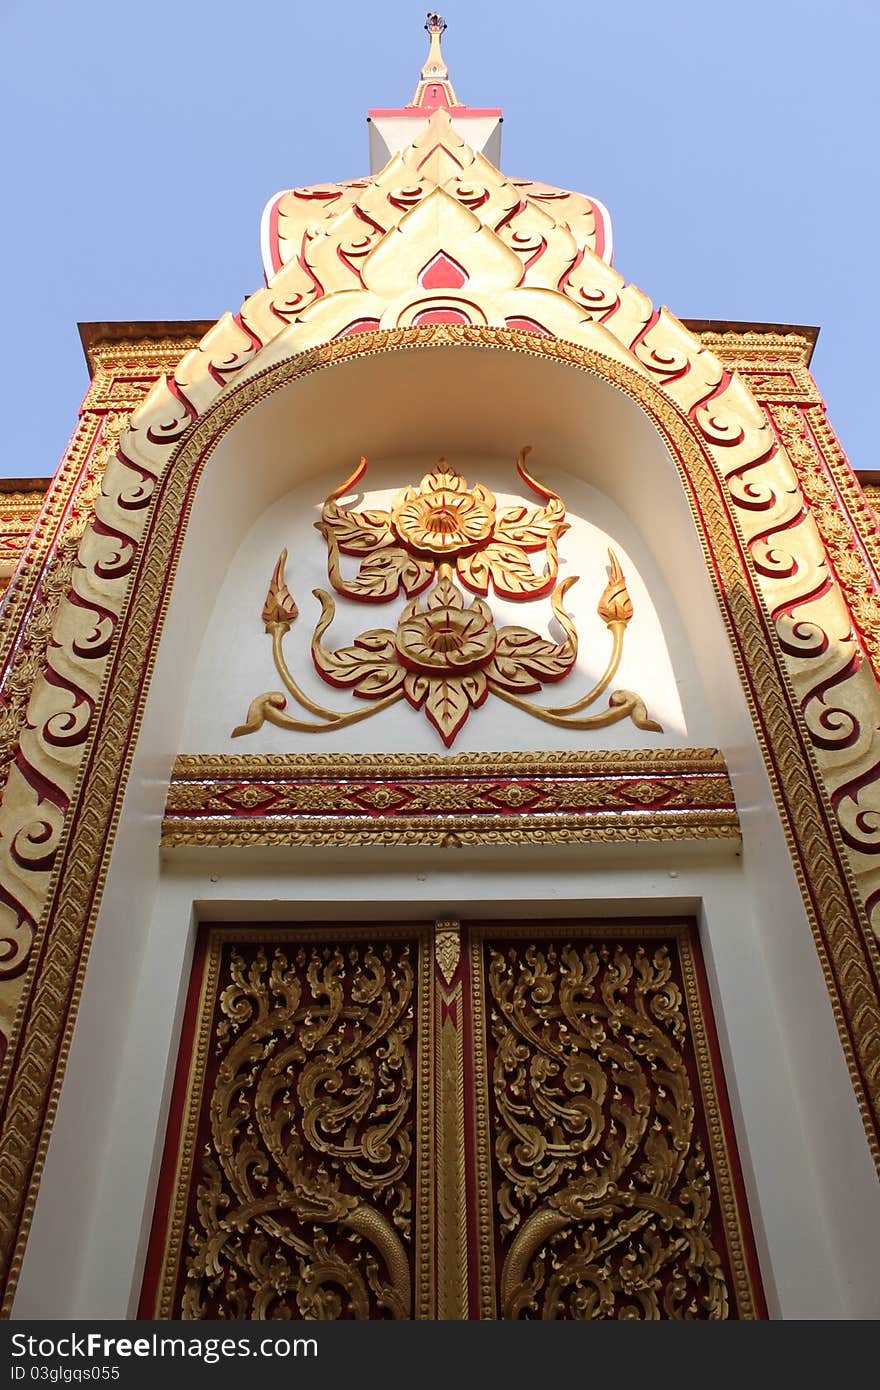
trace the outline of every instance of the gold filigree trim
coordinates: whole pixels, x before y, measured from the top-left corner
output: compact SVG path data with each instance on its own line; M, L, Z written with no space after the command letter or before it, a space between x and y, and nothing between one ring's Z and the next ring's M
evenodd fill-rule
M84 410L95 411L124 409L130 411L141 405L156 382L173 373L183 356L196 347L198 339L189 334L178 339L172 338L114 343L99 343L90 347L88 355L93 374L83 405Z
M809 370L809 363L814 344L811 339L801 334L751 331L741 332L704 330L699 333L700 342L716 356L727 369L738 373L758 400L765 402L794 402L812 405L821 404L821 396Z
M824 406L805 411L805 416L817 445L837 489L844 511L859 537L876 578L880 583L880 529L873 511L829 423Z
M864 496L870 505L875 514L880 510L880 486L874 484L862 483L862 489Z
M172 782L213 778L245 779L291 775L298 780L345 778L355 776L452 778L508 775L514 777L559 774L574 777L594 775L718 773L728 776L724 756L714 748L663 748L657 749L553 751L443 754L439 753L388 754L374 753L341 754L316 752L305 754L180 754L174 762Z
M571 754L419 755L327 755L319 762L305 755L233 758L185 756L176 761L163 824L163 846L257 844L424 843L436 844L703 838L736 839L739 835L738 818L724 762L716 750L673 749Z
M41 491L0 493L0 593L4 592L11 577L22 558L43 504L45 494Z
M877 573L857 544L859 536L835 486L826 460L814 441L815 437L808 428L809 417L795 405L776 405L767 407L794 466L838 579L846 595L850 610L870 656L876 673L880 674L880 593L877 586ZM876 536L871 535L870 542L876 552Z
M189 1062L186 1106L178 1149L154 1312L159 1318L407 1318L430 1302L431 1215L426 1205L430 1183L432 1082L418 1039L427 1036L431 1014L430 963L427 934L422 928L375 927L335 928L331 936L305 927L249 932L215 928L209 932L193 1054ZM208 1140L200 1150L195 1139L206 1112L210 1119ZM382 1097L381 1136L376 1126L377 1095Z
M701 343L710 350L727 366L736 366L742 363L754 364L771 370L781 364L802 366L807 369L815 341L803 334L752 330L741 332L730 330L721 332L710 330L700 330L697 335Z
M186 820L163 825L162 848L252 846L439 845L443 847L497 844L620 842L713 839L739 842L742 833L732 813L672 812L668 816L632 814L624 818L591 821L587 818L531 816L518 822L509 816L483 819L475 826L472 817L397 820L390 816L377 827L365 818L356 820L311 821L279 830L276 821L232 828Z
M485 925L473 929L471 951L474 1012L487 1008L493 1041L491 1062L483 1039L476 1060L476 1092L490 1097L478 1150L494 1159L495 1185L481 1192L482 1219L499 1230L498 1314L502 1318L758 1318L760 1293L752 1283L702 1011L690 932L683 924L612 928L608 923ZM687 1052L695 1058L700 1093L694 1097L688 1074Z

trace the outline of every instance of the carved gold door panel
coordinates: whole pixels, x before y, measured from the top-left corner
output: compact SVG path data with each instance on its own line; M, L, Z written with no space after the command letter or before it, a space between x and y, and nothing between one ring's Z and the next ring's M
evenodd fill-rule
M193 973L141 1308L141 1317L326 1319L725 1318L765 1315L693 928L687 923L482 924L465 929L452 920L417 926L210 928L202 932Z

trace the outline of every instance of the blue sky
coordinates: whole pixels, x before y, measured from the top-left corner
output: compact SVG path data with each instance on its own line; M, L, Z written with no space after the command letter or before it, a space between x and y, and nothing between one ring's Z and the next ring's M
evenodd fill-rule
M233 5L226 0L181 0L176 7L65 0L0 0L4 206L0 242L6 273L1 467L4 476L50 475L58 464L88 380L75 324L80 320L215 319L261 284L258 231L261 206L278 188L360 175L368 170L366 110L410 101L426 49L422 2ZM622 274L681 317L778 321L822 326L813 366L833 423L856 469L880 468L875 433L873 317L878 181L880 8L865 0L820 4L802 0L743 0L723 6L690 0L531 4L457 1L448 6L444 52L460 100L504 108L503 170L596 195L610 208L615 228L615 264Z

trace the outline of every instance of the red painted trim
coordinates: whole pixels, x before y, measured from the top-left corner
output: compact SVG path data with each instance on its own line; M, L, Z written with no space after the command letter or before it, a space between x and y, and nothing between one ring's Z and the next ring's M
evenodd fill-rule
M355 320L335 336L341 338L361 333L376 331L380 326L380 321L374 317Z
M272 272L273 276L281 269L284 263L280 253L279 234L278 230L279 222L279 207L282 195L275 199L271 209L269 221L269 247L272 264Z
M165 1244L175 1192L175 1183L180 1141L188 1100L190 1066L194 1051L200 999L208 955L207 946L209 927L204 925L198 932L191 971L177 1061L162 1161L153 1214L150 1238L137 1315L138 1320L154 1320L164 1257Z
M505 319L505 323L507 327L518 330L533 333L546 337L553 337L552 333L536 320L529 318L520 316Z
M428 108L419 106L411 106L404 108L389 109L381 108L368 110L367 120L402 117L423 117L427 122L433 109L446 109L454 119L464 118L464 119L492 117L502 119L502 109L487 109L469 108L461 106Z
M603 212L590 200L590 205L593 211L595 227L595 241L594 250L595 254L604 260L605 258L606 239L605 232L605 218Z

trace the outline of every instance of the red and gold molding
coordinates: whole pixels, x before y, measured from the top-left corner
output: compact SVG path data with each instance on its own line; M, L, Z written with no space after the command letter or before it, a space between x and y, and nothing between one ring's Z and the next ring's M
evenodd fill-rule
M788 325L721 323L711 321L683 320L698 337L705 349L711 350L729 371L736 371L756 397L763 402L784 402L821 406L822 399L809 368L818 333L818 329Z
M5 592L11 576L19 565L27 543L36 523L49 483L49 479L22 479L18 480L4 480L0 485L0 597Z
M880 475L875 471L868 475L862 474L860 478L863 495L874 513L875 517L880 516Z
M420 755L181 756L175 763L162 830L163 846L281 845L526 843L682 839L739 839L739 822L725 762L715 749L667 749L568 753Z
M95 519L95 502L100 492L104 472L135 407L162 376L173 369L182 354L198 340L193 331L208 325L158 323L149 325L81 325L81 334L92 380L80 411L79 421L53 480L37 480L39 489L17 485L13 496L0 494L0 514L4 528L0 541L0 559L9 559L8 574L0 567L4 597L0 630L0 789L5 785L10 761L16 748L34 683L46 667L46 652L59 605L73 593L73 573L82 536ZM0 1032L5 1032L3 1001L0 997ZM17 966L6 959L3 978Z

